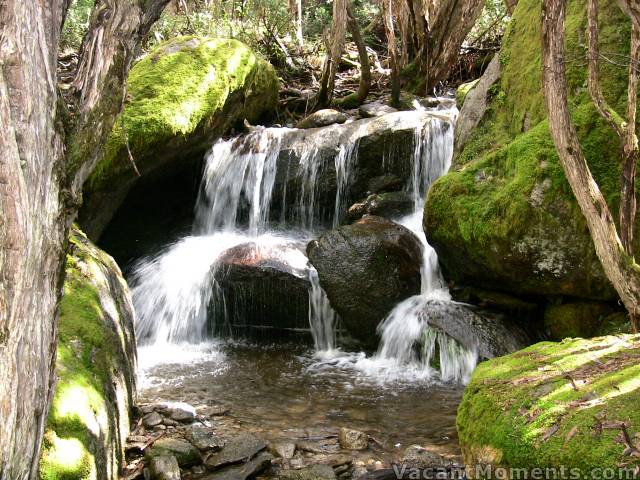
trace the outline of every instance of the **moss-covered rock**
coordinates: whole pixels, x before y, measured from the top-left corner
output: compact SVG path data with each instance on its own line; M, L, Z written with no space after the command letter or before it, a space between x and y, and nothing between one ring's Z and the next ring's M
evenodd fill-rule
M463 105L467 95L478 83L479 79L477 79L472 81L461 84L456 90L456 94L455 95L458 108L461 108Z
M544 325L551 339L560 340L571 337L581 337L586 338L595 336L605 320L612 313L612 308L609 304L594 302L577 302L557 305L549 305L546 309L544 315Z
M135 343L133 325L134 311L127 285L113 259L90 243L81 231L74 229L71 235L63 298L60 305L59 333L56 366L57 383L44 438L40 468L40 479L45 480L116 479L123 464L123 445L129 431L129 412L135 397Z
M460 443L467 466L488 465L495 467L535 468L560 467L581 469L577 473L588 473L591 469L629 467L632 471L640 462L637 456L630 455L622 435L622 421L632 442L637 442L637 434L640 430L640 364L640 336L622 335L596 338L591 340L569 339L560 343L544 342L504 357L496 358L480 364L474 373L458 411L457 425Z
M85 185L85 204L81 213L81 223L90 238L97 238L137 178L127 148L128 144L137 168L143 176L162 169L169 171L184 168L189 161L200 160L213 141L244 120L254 123L274 111L277 103L279 84L274 68L241 42L235 40L194 37L181 37L164 43L148 54L130 70L127 89L128 100L124 110L117 120L106 146L105 153Z
M584 219L574 199L559 162L546 117L541 81L540 20L542 3L537 0L520 0L508 28L500 56L502 71L500 80L489 89L489 106L483 118L455 158L452 172L439 179L431 188L425 210L425 229L429 240L438 253L446 277L460 284L467 284L524 295L566 295L588 299L613 300L616 296L599 263ZM619 162L620 142L609 126L601 120L589 98L586 88L586 62L576 61L566 62L573 118L591 169L612 209L616 211L619 194ZM600 4L601 50L625 56L629 43L629 22L612 0ZM580 59L585 57L584 38L587 21L583 2L569 1L567 9L567 58ZM601 61L601 74L603 90L609 102L620 111L626 99L626 69Z

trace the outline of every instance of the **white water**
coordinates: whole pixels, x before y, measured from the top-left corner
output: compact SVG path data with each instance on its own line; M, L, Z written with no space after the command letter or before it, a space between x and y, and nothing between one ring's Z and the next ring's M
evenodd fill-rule
M207 155L201 191L197 202L194 235L183 238L154 257L145 259L136 266L132 281L132 292L138 316L136 327L141 345L142 365L171 360L162 352L179 362L192 357L176 353L186 349L200 355L200 350L208 351L207 334L212 331L210 310L226 312L225 300L214 277L220 256L230 248L248 242L271 248L301 240L270 231L269 217L281 146L288 129L260 128L245 136L216 143ZM320 285L317 272L311 266L306 270L311 285L309 293L309 323L319 361L315 368L329 363L356 371L384 382L402 379L427 380L439 378L445 381L465 381L475 365L477 354L463 349L454 339L428 327L428 311L438 302L449 302L451 298L439 271L436 253L428 244L422 228L422 206L430 184L449 169L453 145L453 123L434 116L416 128L412 172L405 188L413 195L415 212L397 221L414 232L423 244L422 286L421 295L402 301L378 327L381 340L378 352L368 359L364 354L347 354L337 349L336 333L337 317ZM317 207L318 181L326 164L322 162L317 148L312 145L302 152L299 168L300 188L295 192L282 191L280 225L309 239L317 236L323 222ZM337 187L332 224L338 226L347 207L346 201L357 160L357 150L360 132L342 142L334 159ZM299 270L304 259L301 252L294 250L298 255L286 255L281 260ZM287 197L295 199L287 216ZM433 369L433 360L437 354L440 368Z

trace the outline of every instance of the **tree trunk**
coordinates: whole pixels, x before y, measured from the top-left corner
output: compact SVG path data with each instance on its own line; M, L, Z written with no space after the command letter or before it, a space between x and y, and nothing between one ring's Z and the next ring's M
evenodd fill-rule
M572 123L568 106L568 92L565 69L564 46L564 36L565 0L545 0L543 5L542 26L543 86L552 134L564 172L587 223L596 251L605 271L628 311L632 320L634 331L638 328L636 320L640 310L640 269L632 257L625 252L621 242L610 210L590 171L580 145L575 128Z
M393 5L392 0L382 0L383 12L383 19L388 46L389 57L389 61L391 72L391 96L390 105L398 108L400 101L400 80L399 67L397 55L397 50L395 34L393 22Z
M57 93L56 66L61 25L69 4L68 0L50 0L46 2L25 2L21 0L5 0L0 7L0 174L0 417L3 423L0 433L0 480L38 479L38 464L41 440L53 388L56 345L57 306L61 295L68 229L75 216L83 183L100 156L116 115L120 109L124 82L135 50L161 12L168 0L145 1L143 10L135 0L97 0L91 20L90 28L83 45L74 96L77 108L72 118Z
M517 0L505 0L505 6L508 14L511 15L512 15L517 5Z
M416 47L416 51L420 52L419 62L420 70L425 78L425 93L429 92L441 81L447 79L455 66L460 47L479 16L485 3L483 0L419 0L412 5L416 22L416 29L422 27L422 31L417 36L419 43Z
M358 50L360 65L360 78L357 92L346 97L342 102L349 98L349 103L354 103L358 105L362 104L368 95L371 84L371 69L367 49L361 34L360 29L354 14L350 5L347 6L348 24L348 29L351 35L352 39L356 45ZM353 102L350 102L351 98L353 98Z
M296 41L299 46L304 46L303 29L303 22L302 18L303 14L302 5L302 0L289 0L289 9L292 14L293 18L293 22L295 29L295 35Z

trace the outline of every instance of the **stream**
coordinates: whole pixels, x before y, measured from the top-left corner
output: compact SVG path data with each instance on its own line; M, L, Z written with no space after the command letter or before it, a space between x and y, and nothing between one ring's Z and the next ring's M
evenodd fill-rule
M229 408L228 414L217 418L221 429L250 429L270 440L313 438L318 431L332 437L340 426L363 430L375 439L379 459L388 463L409 445L419 444L456 461L459 457L454 418L463 388L479 358L475 348L466 348L440 330L432 329L424 312L430 301L434 306L453 303L440 273L435 252L427 243L422 227L422 207L430 184L449 169L452 153L456 110L398 112L390 120L415 130L413 152L404 188L413 198L414 213L393 219L415 233L422 243L421 293L400 303L378 327L380 342L376 352L362 352L343 345L339 319L320 284L315 268L307 261L304 245L329 229L343 225L358 162L358 144L374 122L356 121L351 129L328 127L311 132L284 128L258 128L244 136L217 142L207 155L192 233L137 263L129 278L138 317L136 328L139 345L139 386L141 402L179 401L203 408L212 406ZM250 291L232 300L223 286L229 253L250 246L251 254L308 286L308 315L298 318L286 337L270 334L270 319L258 312L258 325L250 324L242 312L255 311ZM320 202L322 179L328 167L335 176L335 197L329 209ZM328 161L313 140L328 135L337 138L336 154ZM296 189L278 180L295 168ZM298 144L295 160L283 166L282 151L294 150ZM251 335L238 334L238 323L250 327ZM277 288L266 295L289 301Z

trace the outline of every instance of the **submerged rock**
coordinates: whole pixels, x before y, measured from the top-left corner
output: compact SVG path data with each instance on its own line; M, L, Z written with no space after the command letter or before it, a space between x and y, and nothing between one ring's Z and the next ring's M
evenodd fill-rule
M337 478L333 469L330 465L317 464L319 465L314 465L304 468L296 470L279 470L275 478L278 480L336 480Z
M80 214L80 222L91 239L98 238L138 178L127 151L127 143L131 149L136 167L142 176L170 176L198 164L214 140L227 133L236 124L246 119L253 124L265 115L270 115L275 109L278 97L278 79L272 66L239 41L201 37L180 37L164 43L148 54L132 68L129 75L127 92L130 99L118 119L108 140L104 157L97 165L84 188L84 202Z
M134 403L136 351L133 322L135 315L128 286L117 265L111 257L87 240L84 234L74 227L71 232L63 296L60 303L57 355L55 370L57 382L46 426L40 461L40 477L44 479L65 478L118 480L119 470L125 466L124 448L130 427L130 413Z
M543 342L512 354L478 364L458 411L457 425L461 449L467 465L526 468L557 468L560 464L569 472L573 468L582 474L604 468L618 469L621 464L634 465L636 446L627 444L640 424L640 411L637 407L640 397L638 366L640 355L640 336L622 335L596 338L590 340L572 339L557 343Z
M342 427L339 432L339 438L340 446L345 449L350 450L364 450L368 448L368 444L369 438L367 434L363 432L356 430L349 429Z
M422 260L422 247L418 238L405 227L380 217L368 216L355 223L325 233L316 241L309 243L307 250L310 261L318 271L320 281L333 307L339 315L346 330L355 338L369 345L376 345L376 326L392 309L396 303L420 292L420 267Z
M443 458L438 454L430 451L418 445L410 445L404 452L401 461L401 463L410 467L423 469L442 466L444 462Z
M324 109L315 112L306 117L297 124L297 128L301 129L316 128L327 126L334 124L341 124L346 122L349 117L345 114L336 110L330 109Z
M270 467L273 456L267 452L261 452L249 460L245 463L237 465L232 465L200 478L200 480L245 480L249 478L253 478L265 470Z

